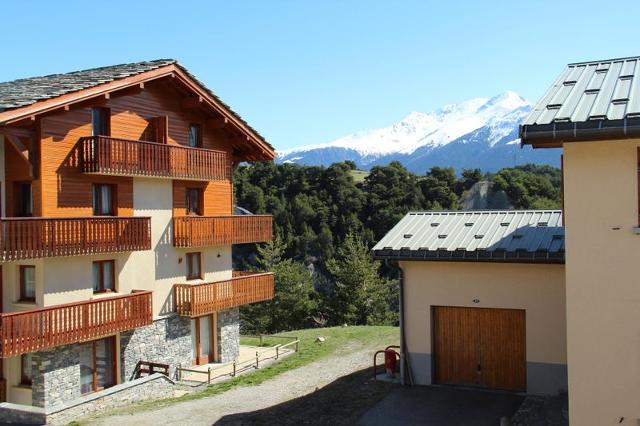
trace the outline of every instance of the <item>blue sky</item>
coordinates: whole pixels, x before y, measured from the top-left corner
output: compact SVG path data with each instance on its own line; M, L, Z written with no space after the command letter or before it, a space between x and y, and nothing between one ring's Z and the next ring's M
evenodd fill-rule
M3 54L0 81L141 60L171 57L181 62L244 117L278 149L329 141L357 130L388 125L399 120L412 111L429 111L446 104L480 96L489 97L513 89L528 99L537 100L568 62L640 55L638 17L640 13L640 1L617 2L573 1L371 1L186 1L111 1L104 3L63 1L21 1L3 5Z

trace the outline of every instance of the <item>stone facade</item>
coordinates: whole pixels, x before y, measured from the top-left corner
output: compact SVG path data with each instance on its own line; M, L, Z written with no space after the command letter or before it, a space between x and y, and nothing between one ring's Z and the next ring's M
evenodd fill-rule
M175 377L175 367L180 366L187 366L191 365L193 345L190 326L190 319L174 315L154 321L152 325L121 333L120 345L122 382L132 380L136 364L140 361L158 362L170 365L170 377Z
M231 362L239 356L240 333L239 318L239 308L235 308L225 311L218 312L217 325L217 336L218 354L222 363Z
M0 420L2 424L38 425L47 424L45 410L41 408L9 403L0 403Z
M46 408L60 404L80 397L80 345L74 344L34 353L32 360L33 373L32 384L32 398L34 406Z

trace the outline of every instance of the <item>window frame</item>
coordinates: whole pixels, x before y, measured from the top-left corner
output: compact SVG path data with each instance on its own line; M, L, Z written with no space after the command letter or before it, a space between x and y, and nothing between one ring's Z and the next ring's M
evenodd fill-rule
M108 259L106 260L98 260L92 262L92 280L93 278L93 268L98 264L99 272L98 276L99 280L98 290L95 289L94 282L92 285L93 293L96 294L116 292L115 269L115 259ZM104 264L111 264L111 281L113 288L105 288L104 277Z
M117 205L116 201L117 197L117 185L109 183L92 183L92 191L91 195L92 199L92 210L93 216L117 216ZM102 196L101 188L108 187L110 188L110 198L109 214L105 214L101 213L102 207ZM97 200L97 204L93 203ZM96 191L98 192L96 196Z
M20 386L31 387L33 383L33 373L32 369L33 367L31 365L31 371L29 375L27 375L26 376L24 367L25 367L24 363L25 357L30 357L32 356L33 355L31 353L23 354L20 356L20 380L19 384Z
M19 293L19 297L18 301L21 303L36 303L36 280L35 276L36 272L36 268L35 265L19 265L19 279L20 283ZM34 279L33 297L25 297L26 291L26 284L25 275L24 271L28 269L33 269Z
M191 252L186 254L185 258L186 262L186 280L195 280L202 279L203 275L202 272L203 268L202 259L202 252ZM192 258L198 258L198 270L196 275L194 272L192 269Z
M202 125L198 123L190 123L188 127L187 139L187 143L188 147L193 148L202 148L203 144ZM196 129L196 139L195 141L196 145L191 145L191 129Z
M195 187L187 187L185 191L186 215L189 216L202 216L204 212L203 206L204 200L204 193L203 188ZM197 211L191 211L191 205L190 201L192 197L191 196L192 190L197 192L197 199L198 207Z
M117 385L117 354L115 336L103 338L81 344L91 346L92 358L92 390L84 393L80 390L82 396L100 391ZM97 341L110 340L111 342L112 359L111 366L111 380L112 384L106 387L101 387L97 385Z
M104 136L108 137L111 136L111 112L109 108L103 107L94 107L91 111L92 136ZM98 116L102 120L104 120L100 127L104 127L104 129L96 129L96 119ZM104 132L101 131L104 130Z

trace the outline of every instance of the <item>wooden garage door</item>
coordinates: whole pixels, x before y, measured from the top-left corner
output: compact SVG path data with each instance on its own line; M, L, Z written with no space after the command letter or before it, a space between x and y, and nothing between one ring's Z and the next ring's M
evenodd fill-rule
M443 384L465 385L516 391L526 391L525 316L524 310L451 307L434 307L432 311L434 370L434 381Z

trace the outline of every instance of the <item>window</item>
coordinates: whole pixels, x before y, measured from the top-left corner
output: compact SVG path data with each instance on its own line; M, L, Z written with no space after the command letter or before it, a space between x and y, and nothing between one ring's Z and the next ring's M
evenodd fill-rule
M115 374L116 370L115 365L115 345L114 338L107 338L83 344L80 347L80 390L82 394L98 391L115 385Z
M114 185L108 184L94 184L93 187L92 201L93 205L93 214L96 216L111 216L115 215L114 201L115 197L114 198L115 189Z
M21 368L20 385L25 386L32 386L32 354L27 354L21 355Z
M189 147L202 147L202 137L201 126L196 124L192 124L189 126L188 139L188 143Z
M110 136L110 110L107 108L92 108L92 136Z
M32 192L32 186L30 182L19 182L15 184L15 190L16 204L15 215L19 217L28 217L32 216L33 203Z
M93 268L92 272L93 280L93 287L94 293L107 292L115 291L115 264L114 260L106 260L102 261L97 261L93 262Z
M23 302L35 302L35 266L20 265L20 296L19 300Z
M187 215L202 215L202 188L186 188L186 197Z
M188 280L198 279L202 279L201 270L201 252L196 252L194 253L186 253L187 275Z

